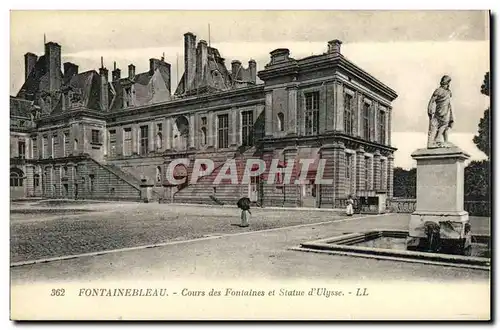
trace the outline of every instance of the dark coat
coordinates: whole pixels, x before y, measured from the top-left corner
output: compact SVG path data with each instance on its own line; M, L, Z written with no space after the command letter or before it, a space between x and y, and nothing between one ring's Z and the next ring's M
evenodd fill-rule
M241 198L240 198L237 203L238 208L239 208L243 210L249 210L251 202L249 198L245 197Z

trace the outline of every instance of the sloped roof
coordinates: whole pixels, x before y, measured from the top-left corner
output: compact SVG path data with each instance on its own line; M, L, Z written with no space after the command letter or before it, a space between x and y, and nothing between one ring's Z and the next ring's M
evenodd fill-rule
M31 101L10 96L10 116L23 117L30 118L31 110L33 106L33 102Z

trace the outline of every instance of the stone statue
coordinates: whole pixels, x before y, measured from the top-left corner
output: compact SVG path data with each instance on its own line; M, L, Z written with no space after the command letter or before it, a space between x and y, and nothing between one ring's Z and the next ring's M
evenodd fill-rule
M452 126L454 121L451 104L452 93L449 88L451 80L449 76L446 75L441 78L440 87L434 91L428 105L429 127L427 148L443 148L453 147L453 144L448 142L448 131Z

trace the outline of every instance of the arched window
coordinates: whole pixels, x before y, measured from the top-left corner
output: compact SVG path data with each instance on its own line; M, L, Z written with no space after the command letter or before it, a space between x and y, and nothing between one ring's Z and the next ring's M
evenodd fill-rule
M201 140L203 146L207 144L207 139L206 128L204 127L202 127L201 130L202 135Z
M278 127L279 131L284 131L284 114L281 112L279 112L277 116L278 118Z
M157 150L161 150L162 146L162 135L161 133L157 133L156 138L156 148Z
M156 180L157 182L161 182L162 178L162 171L160 166L157 166L156 171Z
M78 150L78 139L74 139L74 145L73 150L76 151Z
M23 185L24 174L22 170L16 168L12 168L10 171L10 186L13 187L22 187Z

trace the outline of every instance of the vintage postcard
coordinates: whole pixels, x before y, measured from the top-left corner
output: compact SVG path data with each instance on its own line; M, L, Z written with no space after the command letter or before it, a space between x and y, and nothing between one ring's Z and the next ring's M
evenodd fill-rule
M491 320L491 313L490 91L490 11L162 11L10 11L10 316L12 320Z

